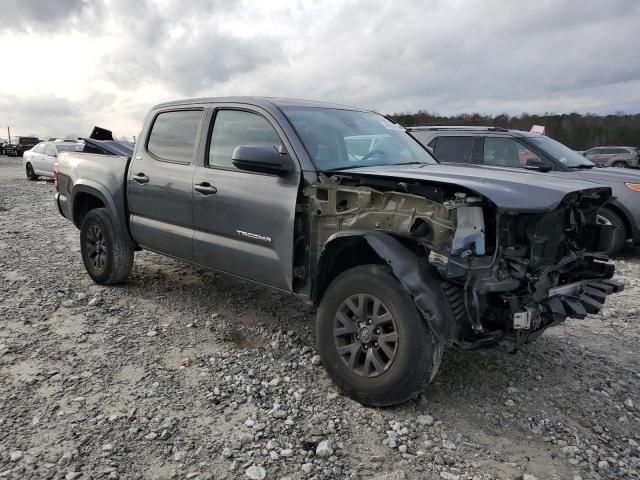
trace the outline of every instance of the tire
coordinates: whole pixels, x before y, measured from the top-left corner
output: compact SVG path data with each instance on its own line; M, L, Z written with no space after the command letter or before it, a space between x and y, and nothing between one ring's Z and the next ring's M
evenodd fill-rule
M627 163L623 161L615 161L612 165L613 167L618 168L627 168Z
M598 222L604 224L617 226L611 248L609 250L602 252L610 256L614 255L624 247L627 239L627 231L625 223L622 217L614 211L606 207L601 207L598 212Z
M28 162L26 165L26 175L28 179L28 180L33 181L37 180L38 176L33 169L32 165Z
M123 282L128 278L133 265L134 253L132 248L121 238L117 234L113 226L110 216L105 208L99 208L88 211L84 219L80 230L81 253L86 270L94 282L103 285L109 285Z
M423 391L436 374L442 356L443 346L431 332L411 298L388 269L378 265L363 265L348 270L339 275L328 287L323 296L318 309L316 327L317 347L324 366L329 375L339 388L351 398L364 404L372 406L388 406L405 402ZM361 298L372 298L378 301L380 306L371 308L379 320L391 315L391 322L379 323L383 330L377 329L379 335L372 339L381 341L370 344L365 351L361 340L366 336L371 342L374 331L366 334L363 329L375 327L375 321L371 326L359 327L357 341L354 332L358 324L349 317L351 328L337 318L345 319L345 312L351 311L346 306L349 301L360 303ZM372 361L366 362L367 355L377 355L379 365L384 364L384 368L377 368ZM360 348L355 357L342 355L338 352L338 348L353 352ZM396 344L382 342L383 337L392 338L394 329L396 333ZM334 338L334 329L337 325L340 332L351 332ZM347 365L353 359L353 366Z

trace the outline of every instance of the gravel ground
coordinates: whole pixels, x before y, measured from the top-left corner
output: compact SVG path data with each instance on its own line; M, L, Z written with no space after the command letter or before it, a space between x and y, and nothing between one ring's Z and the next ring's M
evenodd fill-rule
M617 260L618 278L626 282L626 290L611 298L603 314L550 329L536 342L513 356L495 351L446 351L439 374L427 392L416 401L390 409L368 409L339 394L321 367L314 345L314 309L288 296L147 252L137 253L131 281L124 286L105 288L93 284L84 270L79 251L78 231L59 215L53 203L54 184L47 182L30 182L24 177L20 159L0 158L0 478L131 479L292 478L561 479L640 478L640 301L640 250L627 249Z

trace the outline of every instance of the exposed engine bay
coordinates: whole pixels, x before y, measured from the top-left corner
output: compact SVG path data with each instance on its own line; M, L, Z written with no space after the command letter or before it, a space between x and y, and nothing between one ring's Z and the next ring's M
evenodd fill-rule
M411 182L357 175L336 175L306 187L305 193L310 205L310 223L309 255L314 265L333 238L349 231L377 231L390 235L413 253L423 275L438 275L447 308L447 327L441 329L440 336L449 343L466 349L498 344L511 351L567 317L582 318L601 309L606 296L624 287L611 279L614 268L605 256L594 252L603 251L612 240L614 227L596 223L597 210L608 198L607 189L597 188L570 193L553 211L535 212L512 211L497 207L491 201L472 191L450 185L426 185L418 181ZM419 287L414 280L413 297L419 296ZM428 317L428 312L416 300L416 306Z

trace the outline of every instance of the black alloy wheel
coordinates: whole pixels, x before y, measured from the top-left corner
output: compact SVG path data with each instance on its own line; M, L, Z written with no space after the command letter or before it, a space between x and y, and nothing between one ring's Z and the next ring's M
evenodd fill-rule
M425 389L437 372L444 345L431 331L427 322L418 311L410 294L398 281L389 268L383 265L370 264L357 266L344 271L331 281L323 294L319 305L316 322L316 339L318 351L325 369L336 385L351 398L367 405L376 406L396 405L414 397ZM425 295L439 296L441 282L433 272L424 270ZM433 318L440 318L441 313L437 305L432 312Z
M88 227L85 241L89 259L92 266L96 273L100 273L104 270L106 265L108 252L104 234L98 224L93 224Z
M387 307L377 298L372 295L363 293L352 296L345 300L339 308L335 316L333 334L336 348L343 362L353 373L365 377L377 377L389 369L395 359L399 339L395 319Z

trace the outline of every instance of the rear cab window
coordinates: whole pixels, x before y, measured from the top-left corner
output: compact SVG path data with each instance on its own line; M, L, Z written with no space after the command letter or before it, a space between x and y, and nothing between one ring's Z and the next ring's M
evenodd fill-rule
M186 164L192 163L196 144L196 140L203 114L203 109L182 110L162 112L157 115L152 126L147 142L146 149L156 160Z

